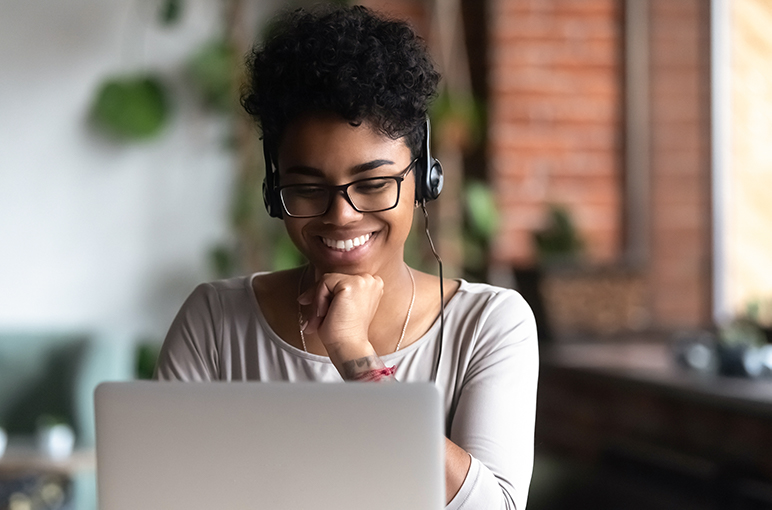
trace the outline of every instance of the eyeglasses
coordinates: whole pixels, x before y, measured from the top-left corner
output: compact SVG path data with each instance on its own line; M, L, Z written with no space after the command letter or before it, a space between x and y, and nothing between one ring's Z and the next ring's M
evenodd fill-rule
M399 201L401 186L402 182L418 160L416 157L399 175L368 178L354 181L343 185L311 184L295 184L277 187L284 211L288 216L296 218L305 218L321 216L327 213L337 193L341 193L354 210L362 213L386 211L395 208Z

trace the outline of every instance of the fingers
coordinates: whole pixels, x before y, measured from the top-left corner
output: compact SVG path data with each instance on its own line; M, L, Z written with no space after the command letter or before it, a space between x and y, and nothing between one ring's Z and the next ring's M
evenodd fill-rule
M322 280L318 282L299 296L298 301L301 305L306 306L311 305L311 311L303 329L305 334L311 334L315 333L326 315L329 308L329 303L333 296L333 291L329 286L330 282L324 276Z
M333 296L333 292L328 286L327 282L323 281L318 284L307 291L308 296L306 297L307 305L312 305L310 316L304 333L309 334L316 333L319 327L327 314L329 308L329 304Z
M334 332L336 324L343 326L344 322L349 329L353 324L359 324L359 328L366 332L374 314L383 292L383 282L380 277L369 275L352 275L333 273L323 274L318 282L299 296L298 301L302 306L311 306L304 333L309 334L316 333L330 315L331 307L335 307L336 312L327 328Z
M341 286L340 282L336 282L332 288L329 286L331 282L327 279L323 279L318 288L314 301L316 312L316 316L321 318L326 316L329 309L330 302L335 294L348 290L346 286Z

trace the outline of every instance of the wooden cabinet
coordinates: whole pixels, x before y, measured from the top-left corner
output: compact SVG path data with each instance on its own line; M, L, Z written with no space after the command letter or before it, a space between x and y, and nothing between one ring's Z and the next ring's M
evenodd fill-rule
M772 381L721 377L714 374L702 374L677 366L667 345L563 345L543 354L537 415L537 447L600 466L607 473L621 467L639 473L653 473L654 479L678 480L704 491L716 491L714 501L734 502L717 504L716 508L772 508Z

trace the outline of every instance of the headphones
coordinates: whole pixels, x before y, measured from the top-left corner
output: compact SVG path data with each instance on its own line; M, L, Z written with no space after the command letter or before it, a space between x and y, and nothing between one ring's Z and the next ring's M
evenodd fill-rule
M444 176L441 163L431 155L430 146L430 136L431 128L428 116L425 122L425 129L422 150L414 170L416 178L415 199L416 203L424 203L438 198L442 190L444 182ZM283 209L278 188L278 170L274 165L265 138L263 138L263 149L266 172L262 187L264 204L270 217L283 218Z

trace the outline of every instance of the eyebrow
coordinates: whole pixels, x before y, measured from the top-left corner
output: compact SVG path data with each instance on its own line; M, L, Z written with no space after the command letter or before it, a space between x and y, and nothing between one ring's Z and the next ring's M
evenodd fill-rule
M392 160L378 159L360 164L352 167L351 174L354 175L375 169L385 165L391 165L395 164ZM325 177L324 173L322 170L312 167L300 165L288 167L284 172L286 174L301 175L315 177Z

